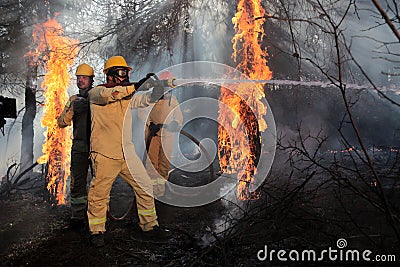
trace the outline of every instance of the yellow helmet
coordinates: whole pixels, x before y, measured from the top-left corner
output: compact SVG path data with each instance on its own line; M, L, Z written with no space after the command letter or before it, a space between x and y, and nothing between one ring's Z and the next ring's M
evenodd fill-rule
M76 76L86 76L95 77L93 68L89 65L85 63L83 63L78 66L75 73Z
M112 56L114 57L110 57L105 63L103 71L106 74L108 70L109 69L113 67L123 67L129 69L127 70L132 70L132 68L131 67L127 65L126 60L121 56Z

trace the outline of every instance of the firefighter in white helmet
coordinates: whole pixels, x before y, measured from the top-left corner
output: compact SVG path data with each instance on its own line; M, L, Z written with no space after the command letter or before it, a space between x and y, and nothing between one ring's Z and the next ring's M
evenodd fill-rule
M88 93L93 86L94 71L92 67L84 63L77 67L75 74L77 79L77 86L79 89L79 93L70 97L65 106L63 111L57 120L58 126L62 128L73 125L73 139L71 153L71 211L70 227L77 230L83 230L85 226L86 213L87 207L87 194L86 189L88 172L90 164L89 153L90 127L90 112L88 98Z
M165 88L159 87L153 88L152 92L146 92L142 94L135 94L135 86L129 83L129 72L132 68L128 66L123 56L114 56L105 61L104 72L107 77L107 83L103 85L94 87L89 93L92 129L91 138L91 157L94 169L94 177L91 182L88 195L88 209L87 213L91 235L90 241L93 246L99 247L104 245L104 237L106 218L110 193L113 183L118 175L124 180L131 185L134 190L139 218L139 226L149 236L165 236L165 231L159 227L153 198L151 181L140 159L136 154L129 159L134 167L129 170L127 164L123 148L134 151L131 135L132 136L131 125L123 126L125 113L129 117L125 120L129 125L132 121L130 109L144 107L157 101L163 94ZM127 133L128 137L122 138L123 129L130 129ZM125 142L125 138L130 141Z

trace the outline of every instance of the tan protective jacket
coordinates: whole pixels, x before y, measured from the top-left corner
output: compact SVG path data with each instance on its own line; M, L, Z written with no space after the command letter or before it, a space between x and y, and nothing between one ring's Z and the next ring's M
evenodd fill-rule
M129 86L118 86L110 88L103 86L99 86L95 87L89 91L89 97L91 112L92 129L91 130L91 152L96 152L113 159L124 159L123 147L123 143L126 149L134 149L132 141L132 113L130 109L145 107L151 104L150 99L151 92L141 93L136 93L132 95L135 91L134 85Z
M147 126L152 122L155 124L163 124L166 126L173 120L177 121L181 127L183 120L183 116L180 108L179 107L179 103L175 96L171 96L171 98L165 99L161 99L150 108L150 113L146 119L145 117L149 111L146 109L147 113L141 110L138 110L138 115L141 120L144 121L147 119ZM169 132L165 126L156 134L159 136L170 135L174 133Z
M73 110L71 105L73 101L77 98L77 95L74 95L70 97L65 106L62 112L58 118L57 117L57 122L59 127L62 128L69 126L71 126L72 122L73 114Z

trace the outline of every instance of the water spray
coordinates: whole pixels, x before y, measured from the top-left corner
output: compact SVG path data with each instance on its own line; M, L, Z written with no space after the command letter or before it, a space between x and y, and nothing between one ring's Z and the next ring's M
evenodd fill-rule
M207 83L220 85L227 84L250 83L260 83L272 85L300 86L314 87L331 88L337 88L341 85L330 82L314 81L305 81L283 80L263 80L241 79L209 79L200 78L196 79L178 79L166 80L163 84L174 85L170 87L175 87L185 85L195 84L202 83ZM342 83L343 88L355 90L378 90L382 92L387 92L391 91L400 96L400 88L396 86L392 86L388 87L384 86L378 87L373 87L370 85L362 85L347 83Z
M226 84L254 83L260 84L266 84L274 86L278 86L282 85L289 86L303 86L310 87L333 88L339 88L341 84L337 83L317 81L305 81L283 80L273 80L275 79L267 80L239 79L215 79L201 78L183 79L171 78L169 79L161 80L149 79L146 83L141 86L141 90L147 90L153 87L158 86L174 88L179 86L195 84L202 83L214 84L220 86ZM362 85L350 83L342 83L341 87L345 89L360 90L376 90L382 92L394 92L396 95L400 95L400 88L394 85L388 87L386 86L374 87L370 85ZM278 87L273 89L279 89Z

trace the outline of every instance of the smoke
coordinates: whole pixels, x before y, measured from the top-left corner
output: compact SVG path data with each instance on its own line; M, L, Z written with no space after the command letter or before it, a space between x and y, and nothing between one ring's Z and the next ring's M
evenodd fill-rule
M4 136L0 134L0 151L3 153L0 153L0 178L4 175L11 164L15 163L19 164L21 155L21 133L22 119L23 113L20 113L16 119L6 119L6 123L4 129ZM42 116L41 108L36 115L34 122L34 159L37 159L41 154L42 145L44 140L44 130L40 124L40 119ZM24 104L24 99L21 97L17 97L17 110L23 109Z
M20 136L20 127L16 126L12 126L15 120L10 119L6 119L7 122L4 129L6 135L0 135L0 151L3 151L0 154L0 178L6 173L8 167L14 163L18 163L20 156L20 139L16 138L16 136ZM16 125L20 125L17 122Z
M269 64L274 74L273 79L298 80L305 84L309 81L316 81L312 86L267 86L266 93L277 123L277 132L296 139L297 130L300 124L304 135L320 133L329 138L324 149L335 149L340 148L342 139L339 130L351 144L359 145L349 121L341 94L338 88L331 87L327 88L318 86L317 82L324 83L329 81L322 71L334 79L338 76L338 69L335 60L336 56L332 36L306 22L314 22L324 28L330 27L326 16L314 2L304 1L293 1L287 3L285 7L291 17L302 21L294 21L289 29L287 22L271 18L266 25L266 45L270 55ZM397 62L400 49L393 34L387 25L378 26L376 20L370 19L375 9L371 1L357 1L357 11L353 5L341 25L346 43L350 49L352 55L376 86L398 89L400 77L387 74L398 72ZM379 96L374 90L353 90L349 88L346 92L346 96L350 104L353 115L363 138L367 145L399 146L398 132L400 127L400 109ZM352 61L344 61L342 74L345 82L363 85L370 84ZM266 9L272 17L286 17L280 1L269 1L266 5ZM334 21L339 22L344 13L346 6L339 2L335 7L327 11ZM399 103L400 98L395 91L384 93ZM342 54L348 56L342 42L340 46ZM300 66L295 55L303 58ZM321 69L317 70L311 61L318 65Z
M131 80L138 80L150 72L157 72L172 65L186 61L209 60L234 65L231 58L231 38L233 34L231 19L235 11L234 5L225 1L217 1L211 6L208 1L194 1L189 11L188 23L174 30L178 32L172 46L167 49L162 47L148 48L150 56L143 62L139 54L125 52L125 44L121 44L116 36L110 35L84 46L70 71L72 78L75 67L85 61L94 67L96 76L95 84L104 83L102 67L106 58L121 52L127 58L128 62L134 69L131 74ZM313 87L311 91L301 86L281 86L278 91L266 87L267 98L277 123L277 132L295 138L297 134L296 128L299 124L306 133L317 134L322 130L322 134L332 137L327 146L334 148L340 147L338 128L343 118L347 119L341 97L336 88L324 89ZM380 41L390 43L395 39L386 24L376 28L375 21L370 19L373 7L369 0L357 1L358 8L357 13L352 10L343 25L348 43L351 41L352 54L373 81L379 86L388 86L400 84L400 76L392 75L398 70L395 61L383 59L400 53L398 45L382 45ZM353 107L356 119L366 140L369 145L399 145L400 114L398 108L390 105L374 93L350 93L352 100L359 100ZM296 58L291 56L294 52L288 25L280 21L269 19L265 26L266 38L264 45L269 51L269 65L274 73L274 79L292 79L326 81L325 77L317 74L310 64L303 62L299 73ZM107 4L96 1L74 1L70 0L66 2L70 8L62 10L57 19L64 23L67 34L84 42L93 40L110 29L119 10L108 13ZM292 27L301 56L313 59L327 69L336 70L332 62L332 42L320 31L316 31L299 23L293 23ZM11 137L0 137L0 147L2 152L0 158L0 170L3 174L10 162L19 160L21 116L10 131L7 127L12 123L7 119L6 132ZM315 18L315 9L308 3L294 1L288 4L290 13L296 18ZM42 134L44 130L40 125L41 114L37 113L35 124L35 157L39 156L44 138ZM283 15L281 1L270 1L265 3L266 11L273 15ZM352 76L345 76L353 83L368 84L355 67L351 66ZM183 93L177 90L175 94L180 102L199 94L197 90L188 90ZM356 142L350 126L346 122L343 131L350 140ZM11 51L21 55L25 48L21 45L15 45ZM15 61L16 72L24 72L23 62ZM195 132L196 126L190 126L187 131L201 135L201 131ZM18 96L18 108L23 108L23 96ZM216 126L211 121L205 129L212 131ZM159 9L164 8L167 3L159 0ZM73 81L69 93L77 92ZM399 102L400 96L393 94L389 95ZM147 25L142 25L136 30L145 31ZM343 7L334 15L339 18ZM78 3L80 10L73 9ZM207 94L212 92L201 91ZM391 55L387 53L389 48Z

